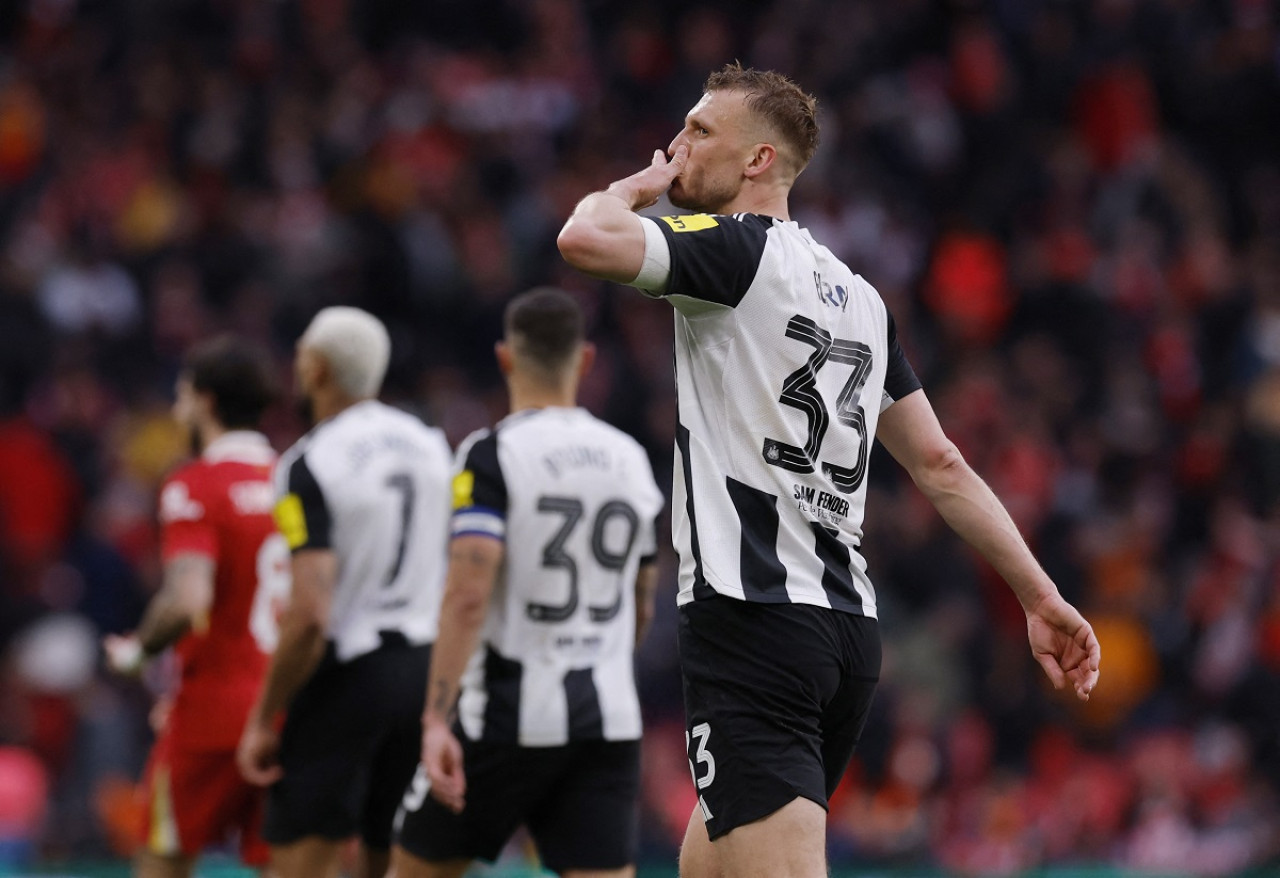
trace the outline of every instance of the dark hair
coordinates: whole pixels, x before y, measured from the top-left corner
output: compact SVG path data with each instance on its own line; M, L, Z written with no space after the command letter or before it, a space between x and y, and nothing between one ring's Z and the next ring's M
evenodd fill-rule
M797 162L797 173L805 167L813 157L819 143L819 131L816 114L817 98L803 91L793 80L776 72L744 68L736 61L709 75L703 91L739 91L745 93L747 106L777 131L794 153L793 159Z
M548 372L555 372L565 366L584 339L583 315L576 301L562 290L550 287L540 287L519 295L508 304L504 316L504 329L517 354L525 358L533 365Z
M220 336L195 346L188 352L184 362L184 371L195 391L212 395L214 414L225 429L256 429L264 412L279 396L269 357L255 345L230 336Z

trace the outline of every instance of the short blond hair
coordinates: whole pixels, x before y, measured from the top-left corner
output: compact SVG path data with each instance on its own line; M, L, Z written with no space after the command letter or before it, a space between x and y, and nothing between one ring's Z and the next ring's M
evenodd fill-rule
M792 152L797 174L804 169L812 158L819 144L819 128L817 120L817 98L803 91L794 81L778 72L745 68L736 61L709 75L704 87L704 92L737 91L746 94L746 105L778 133Z
M299 340L299 345L319 353L330 366L335 382L343 392L356 399L365 399L378 396L390 359L390 337L385 326L376 316L357 308L346 306L326 307L317 313Z

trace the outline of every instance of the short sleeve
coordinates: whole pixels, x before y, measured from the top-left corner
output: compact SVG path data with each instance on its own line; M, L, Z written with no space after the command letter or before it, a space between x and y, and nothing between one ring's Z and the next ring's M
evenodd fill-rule
M883 411L895 402L921 388L922 384L910 364L898 340L894 318L889 313L887 348L888 353L886 373L881 411Z
M301 454L287 465L287 470L283 475L284 494L277 503L274 511L277 525L284 536L291 550L295 552L305 549L331 549L332 518L322 491L306 460L306 454Z
M484 535L505 540L508 500L507 489L498 456L497 432L482 431L472 439L463 443L458 455L459 463L458 471L453 480L453 511L451 523L451 535L455 537L465 535Z
M160 494L158 516L161 528L161 560L168 561L178 555L192 553L216 559L218 548L217 528L212 516L214 511L196 479L180 474L166 483Z
M646 222L655 223L666 239L670 253L670 270L664 296L681 296L729 307L736 307L752 284L763 256L768 228L773 224L769 218L749 214L729 216L696 214L683 216L643 217Z

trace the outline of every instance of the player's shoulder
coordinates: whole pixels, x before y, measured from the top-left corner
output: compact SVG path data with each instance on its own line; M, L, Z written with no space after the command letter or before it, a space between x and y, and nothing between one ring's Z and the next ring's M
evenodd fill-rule
M196 521L204 518L210 510L211 502L215 496L216 476L211 465L204 461L197 459L182 465L169 474L161 486L158 503L158 514L161 524L167 524L182 521Z

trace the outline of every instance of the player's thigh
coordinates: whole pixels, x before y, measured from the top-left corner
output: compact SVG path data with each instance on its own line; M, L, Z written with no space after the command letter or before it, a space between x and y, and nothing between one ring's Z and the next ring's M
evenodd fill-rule
M728 598L714 598L682 606L679 633L689 759L709 837L713 840L738 827L763 819L800 796L824 806L827 800L827 769L824 763L822 726L826 707L842 686L842 644L830 618L834 611L813 607L752 604Z
M387 878L463 878L472 863L472 859L459 859L436 862L430 862L409 852L397 845L392 850L391 866Z
M631 865L619 869L605 870L567 870L561 873L562 878L632 878L636 873L635 866Z
M341 871L342 850L343 842L311 836L287 844L271 846L270 873L271 878L338 878Z
M423 769L419 767L405 794L394 820L394 840L399 849L426 863L439 866L454 861L479 859L493 862L521 823L525 822L531 806L555 774L561 762L561 748L534 749L482 741L473 741L460 734L467 785L465 806L461 813L454 813L429 795L429 786Z
M364 695L370 684L368 663L358 660L348 665L338 664L330 653L292 702L281 734L280 763L284 776L269 788L262 836L274 847L288 846L312 837L336 841L355 836L360 829L362 812L370 782L370 766L378 738L378 723L383 720L376 705L370 705Z
M841 614L832 620L837 626L845 647L844 652L842 684L826 706L821 721L822 755L826 780L826 793L829 798L834 792L859 742L868 717L879 677L881 662L881 643L878 624L874 619L846 614Z
M171 856L161 856L144 849L138 851L134 859L133 870L133 878L189 878L193 875L195 858L181 855Z
M197 856L204 848L222 842L236 829L242 829L243 814L253 813L263 794L243 780L236 765L234 751L197 749L187 747L173 735L164 735L157 741L148 765L144 786L147 805L143 849L164 861Z
M634 865L638 843L638 821L637 804L639 793L640 741L587 741L569 744L560 774L531 809L527 822L544 864L559 874L610 874Z
M368 790L362 813L360 830L363 844L372 851L386 851L391 847L393 822L405 792L409 788L419 764L422 736L421 705L426 685L426 669L429 664L428 647L419 647L400 653L392 651L384 657L380 679L383 689L381 696L387 716L384 729L371 756Z
M742 878L826 878L826 811L821 805L804 798L798 798L760 820L733 829L713 842L722 874Z

